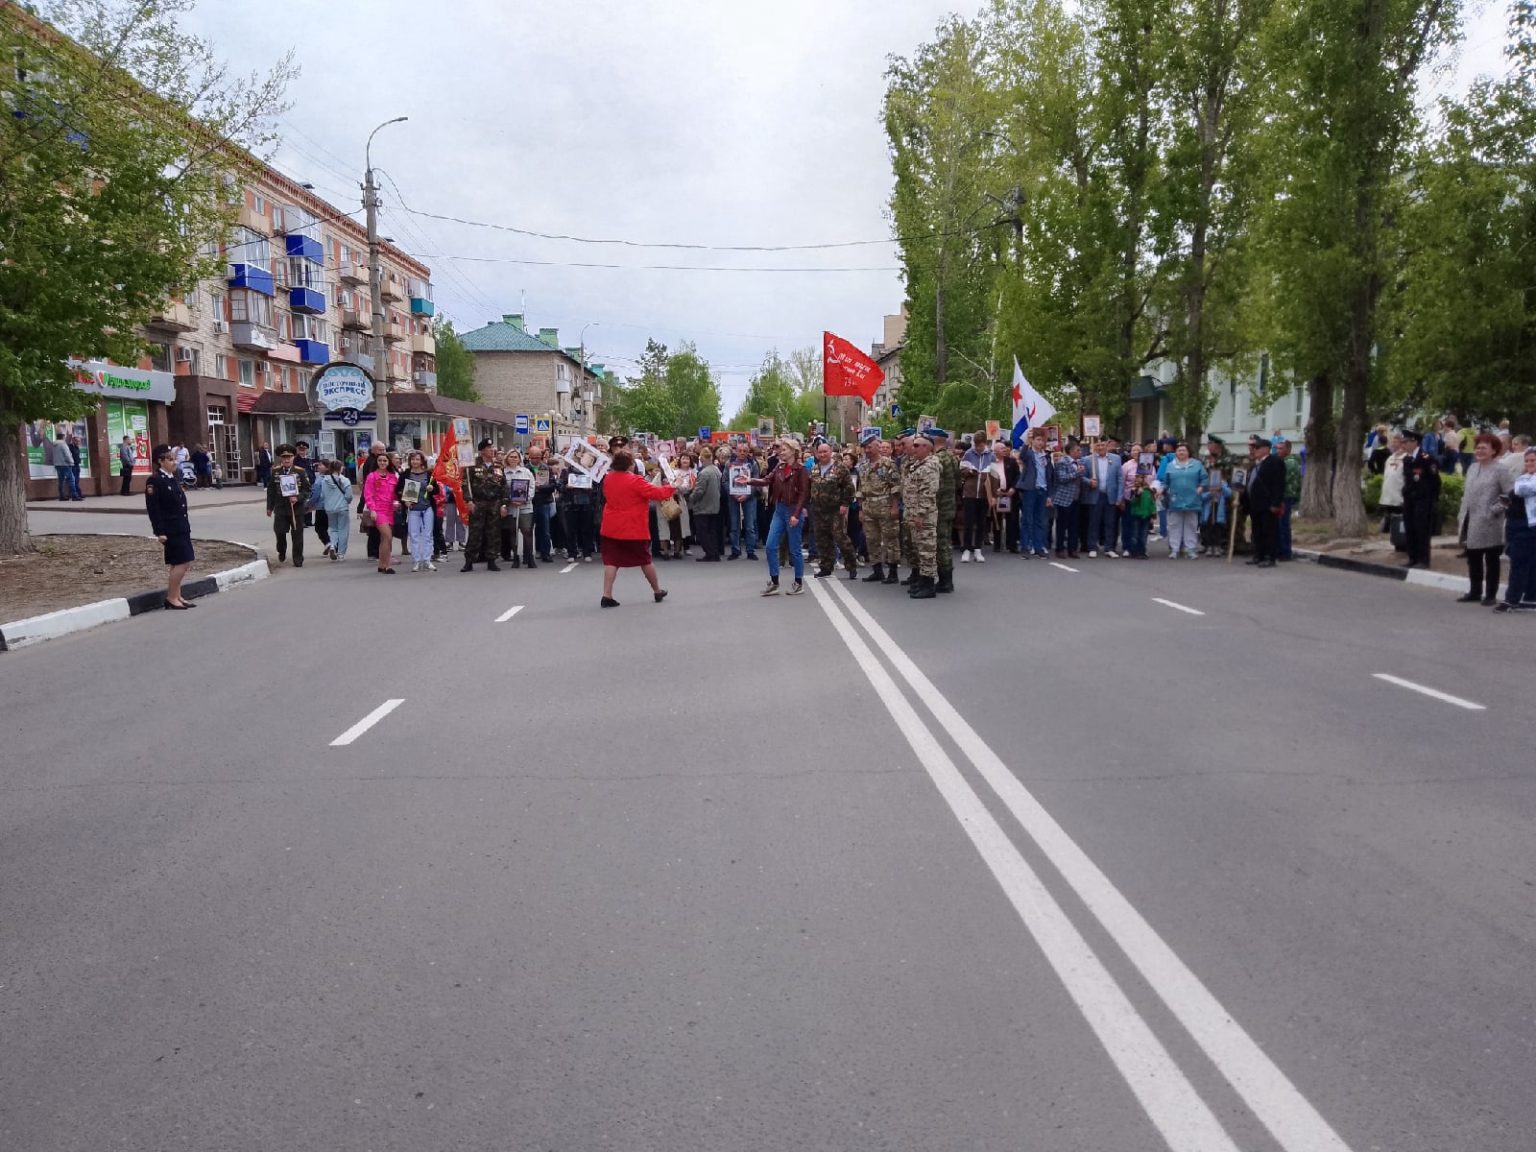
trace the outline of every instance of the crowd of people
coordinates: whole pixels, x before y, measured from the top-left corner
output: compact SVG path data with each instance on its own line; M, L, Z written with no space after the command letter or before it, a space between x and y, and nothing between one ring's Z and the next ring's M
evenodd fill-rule
M278 446L267 471L266 502L280 563L304 564L306 531L312 527L326 558L341 564L351 556L354 517L379 574L395 575L397 558L422 574L455 557L464 572L603 560L603 607L615 607L614 580L623 567L641 567L657 602L665 597L653 566L658 562L766 561L765 596L779 594L783 569L792 570L791 596L803 593L808 562L822 579L842 569L854 580L906 586L909 597L929 600L954 590L954 564L987 563L989 555L1063 560L1147 559L1159 544L1172 561L1245 552L1247 564L1264 569L1293 558L1290 522L1301 494L1302 470L1285 437L1250 437L1247 459L1236 461L1218 436L1197 446L1165 436L1144 444L1105 438L1048 445L1044 430L1029 431L1019 446L981 432L955 439L942 428L847 444L787 437L770 444L679 442L663 453L619 435L608 440L607 469L599 478L542 445L502 452L487 438L451 484L427 455L373 445L359 466L311 457L306 443ZM1501 611L1536 611L1536 449L1508 452L1493 433L1474 438L1460 518L1472 589L1462 600L1493 605L1505 551L1512 569ZM1386 435L1383 505L1401 499L1412 564L1427 563L1429 509L1439 497L1439 463L1412 429Z

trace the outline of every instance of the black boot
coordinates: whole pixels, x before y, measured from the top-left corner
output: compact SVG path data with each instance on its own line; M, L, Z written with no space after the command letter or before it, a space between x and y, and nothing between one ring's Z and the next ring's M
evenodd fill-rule
M950 572L941 572L938 577L935 587L935 593L951 593L954 591L953 578L953 574L951 570Z
M863 582L868 582L881 583L884 579L883 564L878 563L874 565L871 573L863 578Z
M528 569L535 569L537 565L531 553L523 559L523 566Z
M910 587L915 581L917 577L917 573L914 568L906 577L900 579L899 582L902 586L906 586Z
M909 597L914 597L925 585L930 578L922 576L914 572L907 590Z
M886 572L885 576L881 583L887 585L895 585L900 583L897 568L893 563Z
M466 556L464 563L460 570L462 572L469 572L473 570L473 562Z
M493 572L498 572L501 570L494 558L487 561L487 570Z
M931 577L919 577L914 583L910 598L916 600L923 600L935 598L936 594L935 580Z

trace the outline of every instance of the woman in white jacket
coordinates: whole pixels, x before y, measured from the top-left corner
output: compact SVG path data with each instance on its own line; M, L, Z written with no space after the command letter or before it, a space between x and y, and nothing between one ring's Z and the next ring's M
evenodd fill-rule
M521 453L514 448L505 455L505 478L508 496L508 513L501 525L501 558L516 567L518 562L518 542L521 537L521 563L526 568L535 568L533 493L535 478L532 471L524 465Z
M330 542L324 551L333 561L345 561L349 542L351 508L354 490L339 459L316 461L315 491L321 508L327 515Z

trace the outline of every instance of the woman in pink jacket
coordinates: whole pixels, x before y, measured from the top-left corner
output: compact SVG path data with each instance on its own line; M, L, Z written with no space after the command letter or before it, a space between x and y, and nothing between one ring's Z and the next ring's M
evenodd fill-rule
M396 507L396 495L399 484L399 475L391 457L380 457L380 465L367 476L364 485L364 504L367 510L372 513L379 536L378 571L383 574L394 574L395 570L391 567L393 550L393 529Z

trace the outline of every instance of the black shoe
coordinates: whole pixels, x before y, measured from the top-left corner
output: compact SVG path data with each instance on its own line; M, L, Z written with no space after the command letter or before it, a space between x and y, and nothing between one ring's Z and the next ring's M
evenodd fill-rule
M856 567L851 567L847 569L846 568L848 581L856 581L859 579L858 572Z
M1492 595L1484 597L1481 601L1481 604L1486 607L1491 607L1498 602L1497 597Z
M608 597L602 597L600 600L600 608L607 608L618 607L620 603L616 600Z
M546 564L553 563L553 557L549 554L544 554L537 557L540 561Z
M1259 557L1250 557L1245 562L1245 566L1257 566L1261 564Z
M472 561L466 559L460 570L462 572L471 572L474 566Z
M884 581L884 572L882 564L875 564L870 574L863 578L863 582L880 583Z
M935 598L937 594L936 585L933 577L919 577L909 595L912 600L923 600Z
M663 589L653 593L654 602L659 603L665 599L668 593Z
M835 569L824 569L818 568L813 574L814 578L821 579L832 576Z
M523 567L527 569L533 569L537 566L533 556L524 557Z
M952 572L948 573L941 573L938 578L935 588L936 593L953 593L954 589Z
M1276 561L1272 559L1264 559L1266 560L1259 561L1256 566L1260 568L1272 568L1276 567Z
M900 585L909 587L915 582L917 575L915 571L909 573L906 577L902 578L898 581Z
M1459 596L1456 600L1457 603L1483 603L1482 595L1470 592Z
M885 585L895 585L900 583L896 566L892 565L887 571L884 578L881 583Z
M487 570L493 572L502 571L494 559L487 561Z
M733 561L741 558L742 554L738 551L733 551L728 555L727 560Z
M297 568L301 568L304 563L302 559L295 559L293 562L293 567Z
M747 559L755 562L758 558L756 553L749 550L746 554Z

